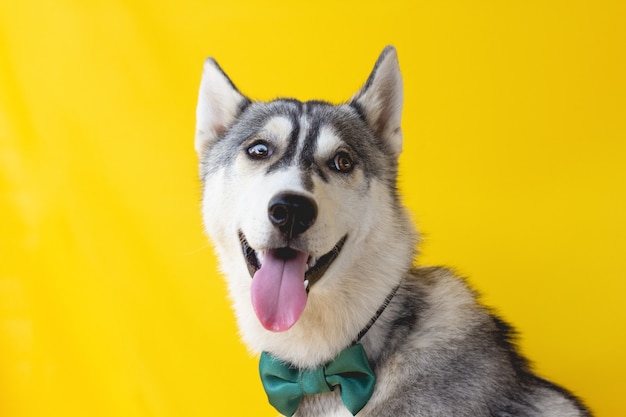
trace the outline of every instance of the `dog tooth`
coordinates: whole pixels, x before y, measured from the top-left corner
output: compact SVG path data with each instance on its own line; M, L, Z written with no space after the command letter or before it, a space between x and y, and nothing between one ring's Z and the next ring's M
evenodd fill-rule
M264 252L262 251L255 251L256 256L259 263L259 266L261 266L263 265L264 257Z
M304 280L304 288L307 289L309 284L309 280Z

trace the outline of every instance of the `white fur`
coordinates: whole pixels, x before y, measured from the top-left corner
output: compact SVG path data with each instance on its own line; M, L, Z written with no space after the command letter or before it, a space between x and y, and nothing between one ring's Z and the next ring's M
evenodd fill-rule
M204 69L199 91L198 103L196 113L196 126L195 149L198 154L202 154L208 143L217 139L234 120L238 113L239 106L245 99L232 85L228 79L222 72L213 59L207 59L204 65Z
M365 182L362 172L356 172L348 181L352 184L340 184L314 179L314 195L303 189L297 167L261 175L243 154L235 160L236 177L230 177L222 170L208 177L203 200L203 212L207 230L215 242L224 273L229 277L230 290L243 339L253 352L269 351L299 366L312 367L328 361L349 344L378 308L397 281L382 280L375 278L384 275L399 278L412 262L414 235L410 231L407 239L398 239L398 233L407 233L385 226L397 222L394 204L385 184L373 179L366 193L358 187ZM332 249L343 236L348 235L348 240L341 253L320 281L313 286L305 311L294 327L283 333L273 333L263 328L254 314L250 300L251 278L243 260L238 234L241 229L252 248L259 250L275 246L281 238L267 216L267 206L272 196L285 191L308 195L317 203L319 215L315 223L296 244L315 257L320 257ZM329 129L323 129L323 146L319 147L318 159L326 161L329 152L342 146L337 136ZM263 128L268 134L279 135L290 129L281 119L273 119ZM359 207L374 208L354 214Z
M362 171L356 170L342 182L333 181L325 182L314 176L314 194L305 191L296 167L265 174L242 153L234 161L235 176L229 176L223 168L206 178L203 200L203 215L207 231L214 241L224 274L228 277L229 288L243 339L254 353L268 351L298 366L312 367L329 361L347 346L374 314L385 298L411 264L416 236L407 213L398 209L386 185L372 178L367 185ZM278 245L282 238L267 217L267 205L272 196L287 191L307 195L316 201L319 214L313 226L300 238L290 244L318 258L329 251L347 234L348 239L340 255L326 272L323 278L311 288L306 309L296 324L284 333L273 333L263 328L255 316L250 300L251 279L242 256L238 233L241 229L253 250L259 250ZM353 97L367 114L372 126L397 157L401 149L400 121L402 102L402 82L395 49L387 50L367 86ZM237 116L243 97L232 85L214 61L209 59L205 64L197 111L196 150L201 157L207 144L218 139ZM282 152L281 145L294 127L285 117L274 117L261 129L259 135L275 147L276 157ZM343 145L340 139L330 126L322 126L316 157L321 166ZM301 147L309 125L303 114L299 142Z
M391 408L414 416L487 415L491 397L501 395L499 383L514 371L508 352L492 358L496 350L480 355L487 343L500 345L508 336L504 329L499 343L485 333L498 331L493 316L476 302L475 295L462 281L446 269L411 269L417 234L405 209L400 206L389 180L366 174L359 163L348 175L329 172L325 175L311 175L303 185L303 167L296 163L269 170L269 166L284 154L294 128L289 117L277 116L266 121L264 126L251 126L250 145L257 139L267 142L273 152L263 164L249 157L239 144L227 166L217 164L204 176L203 213L206 229L214 242L228 285L242 338L253 353L265 351L300 368L312 368L327 363L349 345L374 315L390 292L402 283L396 297L361 341L369 359L377 363L377 384L374 394L358 415L364 417L392 416ZM279 333L268 331L259 322L252 307L250 289L252 279L246 265L239 237L240 231L256 253L288 245L317 259L331 250L346 235L347 239L340 253L320 280L311 286L306 307L299 319L289 330ZM402 104L402 84L395 49L387 47L365 86L355 95L349 105L358 108L388 154L397 159L402 149L400 122ZM196 149L201 157L208 158L207 145L219 139L236 119L245 99L232 85L213 60L207 60L200 90L196 139ZM288 241L268 218L268 204L273 197L284 192L299 194L314 201L318 209L316 221L304 232ZM585 415L572 400L550 385L538 383L521 394L520 404L527 400L530 404L523 415L538 417L573 417ZM302 400L297 415L351 416L336 391L307 397ZM314 157L317 169L329 169L328 164L336 153L349 147L330 125L321 125ZM447 355L450 351L478 362L472 374L449 368L455 362ZM300 129L296 154L301 152L311 124L305 111L298 122ZM444 391L449 383L458 383L452 391L457 398L447 398ZM484 337L474 348L466 345L477 335ZM426 386L415 387L416 374ZM427 386L427 380L438 381L440 385ZM395 346L387 346L390 337Z
M388 48L379 62L371 84L365 87L351 98L364 108L370 126L384 141L389 147L390 152L397 157L402 152L402 142L401 121L403 102L403 82L399 67L396 49Z

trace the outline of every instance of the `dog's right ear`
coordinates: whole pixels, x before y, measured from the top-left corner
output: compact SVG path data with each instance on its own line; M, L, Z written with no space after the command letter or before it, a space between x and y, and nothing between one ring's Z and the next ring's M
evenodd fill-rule
M245 106L251 101L241 94L222 70L214 59L209 58L205 61L202 79L200 86L196 115L195 149L200 156L208 145L217 140L235 120Z

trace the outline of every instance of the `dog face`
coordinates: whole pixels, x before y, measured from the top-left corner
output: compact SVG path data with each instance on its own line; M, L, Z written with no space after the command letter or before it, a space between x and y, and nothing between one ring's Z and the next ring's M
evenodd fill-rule
M233 299L241 322L251 308L264 331L285 333L303 320L314 320L316 300L345 291L345 283L367 275L368 270L385 268L389 259L411 259L414 244L413 229L398 201L396 187L397 159L401 149L400 117L402 96L402 84L394 48L387 48L382 54L364 87L347 104L333 105L323 102L304 102L284 99L267 102L252 102L238 91L213 60L206 61L200 92L197 116L196 148L201 158L201 177L204 185L203 200L203 215L207 231L214 242L224 271L228 278ZM410 234L410 247L402 246L396 234ZM363 278L359 285L376 285Z

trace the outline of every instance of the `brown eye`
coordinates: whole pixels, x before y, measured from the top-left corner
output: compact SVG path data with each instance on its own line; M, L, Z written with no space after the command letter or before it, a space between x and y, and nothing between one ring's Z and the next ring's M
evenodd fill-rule
M264 142L258 142L247 148L247 152L250 157L254 159L265 159L271 155L271 150L269 146Z
M339 152L334 157L331 164L331 168L339 172L344 173L348 173L352 171L354 167L354 163L350 156L347 152Z

